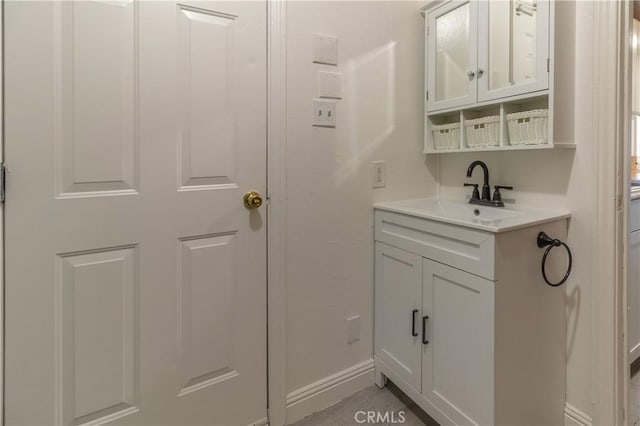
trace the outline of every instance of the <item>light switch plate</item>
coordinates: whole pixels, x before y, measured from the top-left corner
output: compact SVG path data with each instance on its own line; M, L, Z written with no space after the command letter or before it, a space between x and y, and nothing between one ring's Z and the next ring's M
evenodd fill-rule
M312 103L312 125L319 127L329 127L333 128L336 127L336 101L328 100L323 100L315 99Z
M332 65L338 65L338 40L336 37L319 34L312 34L312 42L313 62L318 63Z
M341 99L342 95L341 94L341 85L342 74L337 72L318 71L319 89L319 96L322 98L328 98Z

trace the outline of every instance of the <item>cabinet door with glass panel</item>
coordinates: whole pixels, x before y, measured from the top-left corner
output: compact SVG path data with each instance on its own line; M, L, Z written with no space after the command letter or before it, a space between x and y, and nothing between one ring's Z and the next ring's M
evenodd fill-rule
M477 66L477 43L478 1L472 1L451 1L439 7L427 15L427 105L428 111L463 106L476 102L477 86L476 74Z
M549 86L550 5L548 0L479 0L463 1L451 0L427 13L426 60L427 107L428 112L467 106L482 102L546 90Z
M478 88L478 101L480 102L549 89L549 75L550 5L548 0L508 0L488 1L478 2L478 67L476 71Z

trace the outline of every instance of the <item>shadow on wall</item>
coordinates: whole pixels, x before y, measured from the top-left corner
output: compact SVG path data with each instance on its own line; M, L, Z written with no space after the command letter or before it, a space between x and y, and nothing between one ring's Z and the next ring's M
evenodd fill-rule
M547 194L567 195L572 167L574 163L575 149L557 149L552 152L545 150L524 152L526 158L518 152L503 152L498 158L501 164L498 178L517 176L517 190L521 192L535 192ZM499 183L494 180L494 185Z
M532 201L531 196L540 195L549 201L549 196L564 198L568 192L572 169L574 165L575 150L565 149L545 150L547 149L507 152L486 152L455 154L440 154L440 177L439 181L442 186L442 196L449 197L457 197L470 195L468 189L463 187L464 182L482 183L482 174L475 170L472 178L466 178L466 171L469 164L475 160L483 160L489 168L491 185L512 185L519 195L517 200L523 200L523 204L537 205L539 200ZM508 190L503 196L506 202L515 202ZM545 205L549 208L564 207L559 205ZM520 196L527 193L526 197Z
M386 140L390 137L396 128L396 57L397 41L392 41L366 54L349 61L346 66L346 103L348 119L344 121L348 124L348 151L343 153L345 157L340 161L341 167L336 170L335 175L337 183L341 184L346 180L358 175L358 170L367 163L372 152Z
M575 286L567 295L567 342L568 340L567 349L567 359L570 359L572 354L577 333L577 327L580 320L581 296L581 290L579 286ZM572 317L571 313L574 313Z

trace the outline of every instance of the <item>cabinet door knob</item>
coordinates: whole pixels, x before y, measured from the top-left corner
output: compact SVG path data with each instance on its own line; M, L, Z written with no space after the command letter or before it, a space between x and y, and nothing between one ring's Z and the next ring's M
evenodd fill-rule
M469 78L470 79L472 80L475 76L475 72L470 70L467 74Z
M426 336L426 324L428 319L429 321L429 316L423 316L422 321L422 343L426 345L429 343Z
M484 70L481 68L480 67L477 71L478 78L481 78L484 73Z
M417 337L418 336L418 332L416 330L416 316L418 312L418 309L414 309L412 312L412 319L411 317L412 325L412 335L413 337Z

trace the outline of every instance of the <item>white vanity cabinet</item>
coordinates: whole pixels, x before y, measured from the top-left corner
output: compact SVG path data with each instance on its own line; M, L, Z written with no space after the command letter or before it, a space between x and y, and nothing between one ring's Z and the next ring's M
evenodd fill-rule
M377 207L375 211L375 353L376 382L381 388L389 379L441 424L468 425L562 425L565 400L565 294L563 288L552 288L544 283L540 271L542 252L536 245L536 235L541 231L565 240L567 223L565 218L518 229L495 233L438 221ZM564 253L557 256L555 252L547 269L550 276L562 276Z
M491 1L487 0L459 1L452 0L426 12L426 44L427 110L432 111L470 105L475 103L516 96L533 92L546 91L549 87L549 76L550 6L547 0L525 0Z

